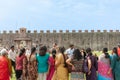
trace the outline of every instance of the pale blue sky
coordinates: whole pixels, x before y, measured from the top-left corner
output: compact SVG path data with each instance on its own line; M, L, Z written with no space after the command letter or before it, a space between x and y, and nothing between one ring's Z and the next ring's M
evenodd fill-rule
M105 29L109 30L111 29L115 30L116 29L120 29L120 0L0 0L0 31L3 30L15 30L20 28L21 27L25 27L29 29L30 30L36 29L39 30L61 30L59 29L66 30L66 29L73 30L71 29L77 30L81 29L82 30L86 30L86 29L90 30L95 29L95 30L99 29L103 30Z

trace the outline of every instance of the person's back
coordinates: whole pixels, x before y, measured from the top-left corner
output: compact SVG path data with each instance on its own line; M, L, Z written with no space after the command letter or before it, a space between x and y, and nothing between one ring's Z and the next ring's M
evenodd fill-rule
M13 70L12 72L12 67L11 60L6 56L5 56L8 62L9 72L11 77Z
M76 78L77 79L84 80L84 73L82 72L83 70L82 71L83 61L85 59L78 59L80 60L75 59L71 59L71 63L74 65L75 69L73 71L72 69L71 76L71 80L74 80ZM75 78L75 76L76 76L76 77Z
M86 52L88 56L87 55L87 60L89 72L87 73L86 74L86 80L97 80L97 73L96 72L98 67L97 58L94 56L93 55L91 49L92 48L88 48L87 47Z
M92 55L93 56L90 56L91 61L92 63L92 67L90 68L94 68L97 72L98 69L97 57L96 59L96 57Z
M83 59L78 60L76 59L72 59L71 62L74 66L75 68L76 69L71 72L82 72L83 60Z
M112 68L115 80L119 80L120 78L120 60L119 56L115 53L114 52L111 64L111 68Z
M94 80L92 79L97 80L97 77L96 72L98 68L97 58L95 56L91 55L92 56L88 56L87 59L89 60L90 58L91 62L91 66L90 71L91 71L89 76L89 74L86 74L87 78L87 80Z
M112 71L110 70L112 70L110 64L110 56L108 52L108 49L107 48L103 48L103 53L99 56L98 65L98 80L113 80L113 78Z
M48 64L49 54L47 52L47 47L46 46L42 46L39 50L39 54L36 55L36 59L38 64L38 80L46 80L48 69Z
M42 73L47 72L48 68L48 62L49 54L47 53L43 56L42 56L38 54L37 54L36 58L38 63L38 73Z
M23 54L22 56L18 57L20 56L17 56L16 61L16 70L22 70L23 68L23 60L25 57Z
M56 62L58 62L58 65L56 67L57 76L58 80L68 80L68 72L67 67L65 67L64 61L64 57L61 53L57 55L56 58ZM62 74L61 75L61 73L62 73Z
M9 73L10 75L8 64L8 62L6 58L2 56L0 56L0 80L9 80L9 75L10 77Z
M67 59L66 62L69 66L71 66L72 69L70 74L71 74L70 80L79 80L77 79L81 80L85 80L84 79L83 67L84 57L82 57L82 55L79 49L75 49L73 53L73 56L72 57Z
M55 58L52 58L54 57L50 55L48 62L49 64L49 69L47 77L47 80L51 80L55 71Z

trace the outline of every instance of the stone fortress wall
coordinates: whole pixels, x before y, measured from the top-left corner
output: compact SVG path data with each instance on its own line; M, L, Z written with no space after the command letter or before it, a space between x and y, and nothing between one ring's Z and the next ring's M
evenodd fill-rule
M89 30L81 31L83 30L74 31L76 30L68 31L70 30L63 31L61 30L58 32L55 30L52 31L48 30L45 32L43 30L37 31L39 30L34 30L33 32L29 30L28 30L25 28L20 28L20 30L16 30L15 32L11 31L7 32L8 31L4 31L0 33L0 47L4 47L8 48L12 45L14 44L18 49L22 43L23 44L24 42L24 46L29 47L29 48L33 46L45 45L51 47L53 46L51 45L55 42L60 46L65 46L67 49L70 44L74 44L76 46L74 47L81 48L85 48L89 47L93 49L94 50L102 50L102 48L107 47L108 49L112 49L113 47L117 46L118 42L120 42L120 34L119 30L114 30L116 31L111 30L109 31L105 30L101 31L100 30L94 31L95 30L87 31Z

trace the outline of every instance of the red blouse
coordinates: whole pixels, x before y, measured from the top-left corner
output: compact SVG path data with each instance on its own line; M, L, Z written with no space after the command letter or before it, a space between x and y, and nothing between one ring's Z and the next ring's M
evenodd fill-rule
M23 68L23 60L25 57L25 55L20 56L22 57L17 56L16 61L16 70L22 70Z

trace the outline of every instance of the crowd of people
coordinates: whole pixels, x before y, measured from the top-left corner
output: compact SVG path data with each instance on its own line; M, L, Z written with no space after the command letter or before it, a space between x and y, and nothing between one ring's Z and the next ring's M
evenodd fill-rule
M16 78L16 80L120 80L120 45L119 43L118 47L114 47L112 51L112 54L108 53L108 48L103 48L102 53L101 55L97 57L97 56L93 54L91 48L83 49L81 49L81 50L74 47L75 46L71 44L68 49L65 49L65 47L60 47L55 43L51 49L47 49L47 47L45 46L41 46L38 53L37 51L36 53L36 47L32 47L31 50L32 51L27 51L24 47L20 49L19 53L17 54L14 46L11 46L10 50L5 49L5 48L0 51L0 80L10 80L10 77L12 77L13 71L12 69L14 69Z

